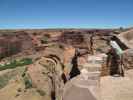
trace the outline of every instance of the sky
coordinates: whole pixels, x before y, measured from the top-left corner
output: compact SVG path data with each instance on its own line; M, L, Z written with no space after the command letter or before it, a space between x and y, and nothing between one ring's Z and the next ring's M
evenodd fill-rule
M0 29L13 29L42 28L109 28L128 27L133 27L133 0L0 0Z

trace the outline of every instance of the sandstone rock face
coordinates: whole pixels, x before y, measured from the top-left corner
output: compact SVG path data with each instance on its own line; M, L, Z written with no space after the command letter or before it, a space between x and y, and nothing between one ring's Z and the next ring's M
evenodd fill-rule
M133 49L129 49L125 51L124 50L123 57L123 62L124 66L126 69L130 69L133 68Z
M100 94L99 79L99 74L100 76L99 72L89 72L87 76L88 76L88 77L87 81L82 74L77 76L78 77L75 77L66 83L65 86L63 90L63 100L100 100L100 96L99 92Z
M21 52L25 50L33 49L34 45L32 42L32 39L29 35L29 34L23 31L19 31L21 32L13 33L7 33L0 36L0 54L1 58L7 57Z
M16 53L21 52L22 44L23 43L19 40L15 38L1 38L0 41L0 58L2 58L10 56L14 54L18 54Z
M63 93L63 100L98 100L97 94L99 91L98 87L97 86L98 81L94 80L91 80L87 79L89 80L84 80L84 78L80 75L76 77L71 80L65 85Z
M119 35L118 36L118 37L121 41L122 42L129 48L133 48L133 29L129 30L125 32L123 32Z
M64 56L63 59L63 63L65 67L64 69L64 73L67 75L69 75L70 72L72 68L72 62L71 64L72 60L73 56L74 58L75 52L75 48L71 47L73 46L69 46L65 48L63 55Z
M50 98L47 100L53 100L53 98L56 98L57 100L61 100L62 96L62 90L64 85L63 81L61 77L62 73L63 73L61 64L60 63L54 56L53 58L47 57L41 57L41 58L34 63L34 64L29 66L28 68L28 72L32 80L32 82L33 86L39 90L44 91L45 93L44 99L45 97Z
M59 42L62 43L71 45L76 48L88 48L87 45L86 41L85 43L83 32L73 31L65 31L59 38Z

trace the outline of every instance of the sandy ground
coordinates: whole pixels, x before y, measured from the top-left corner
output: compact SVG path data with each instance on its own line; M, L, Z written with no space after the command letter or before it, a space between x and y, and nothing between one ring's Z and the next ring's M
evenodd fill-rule
M24 92L24 85L21 79L18 77L19 78L15 80L11 80L8 85L1 89L0 92L0 100L43 100L43 98L37 93L35 89L31 89L27 90ZM21 92L18 92L18 89L21 88Z
M33 65L29 65L28 68L28 72L32 80L33 87L35 87L40 90L43 90L46 94L44 99L48 98L46 99L49 100L50 100L50 95L49 97L51 88L49 82L49 81L47 77L44 77L46 76L41 73L45 70L44 69L39 63L39 61L38 61ZM32 100L31 98L30 100Z
M114 77L110 76L102 77L101 80L101 92L102 100L133 100L133 70L128 70L130 71L126 71L126 73L125 77Z

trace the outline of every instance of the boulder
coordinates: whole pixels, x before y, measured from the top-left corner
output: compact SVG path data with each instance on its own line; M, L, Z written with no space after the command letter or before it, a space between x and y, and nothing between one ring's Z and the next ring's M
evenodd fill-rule
M63 91L63 100L100 100L100 94L99 96L100 90L99 85L99 81L96 77L95 79L96 75L95 77L96 72L91 72L93 73L89 72L85 73L84 72L79 75L73 78L65 84Z

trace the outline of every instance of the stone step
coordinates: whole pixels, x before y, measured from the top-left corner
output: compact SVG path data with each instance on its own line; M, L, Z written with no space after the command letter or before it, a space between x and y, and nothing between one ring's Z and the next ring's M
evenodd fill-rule
M83 68L85 68L90 72L101 71L102 66L100 65L102 64L91 64L88 63L84 64Z
M96 71L94 72L89 72L88 75L88 79L93 80L99 80L100 78L101 72L100 71Z
M85 73L81 72L80 76L79 74L80 79L91 80L100 80L101 72L100 71L96 71L94 72L89 72Z
M83 88L90 86L95 86L99 84L99 80L95 79L96 80L90 79L88 77L88 80L84 80L83 78L78 77L75 79L71 80L72 83L78 86L85 87Z

